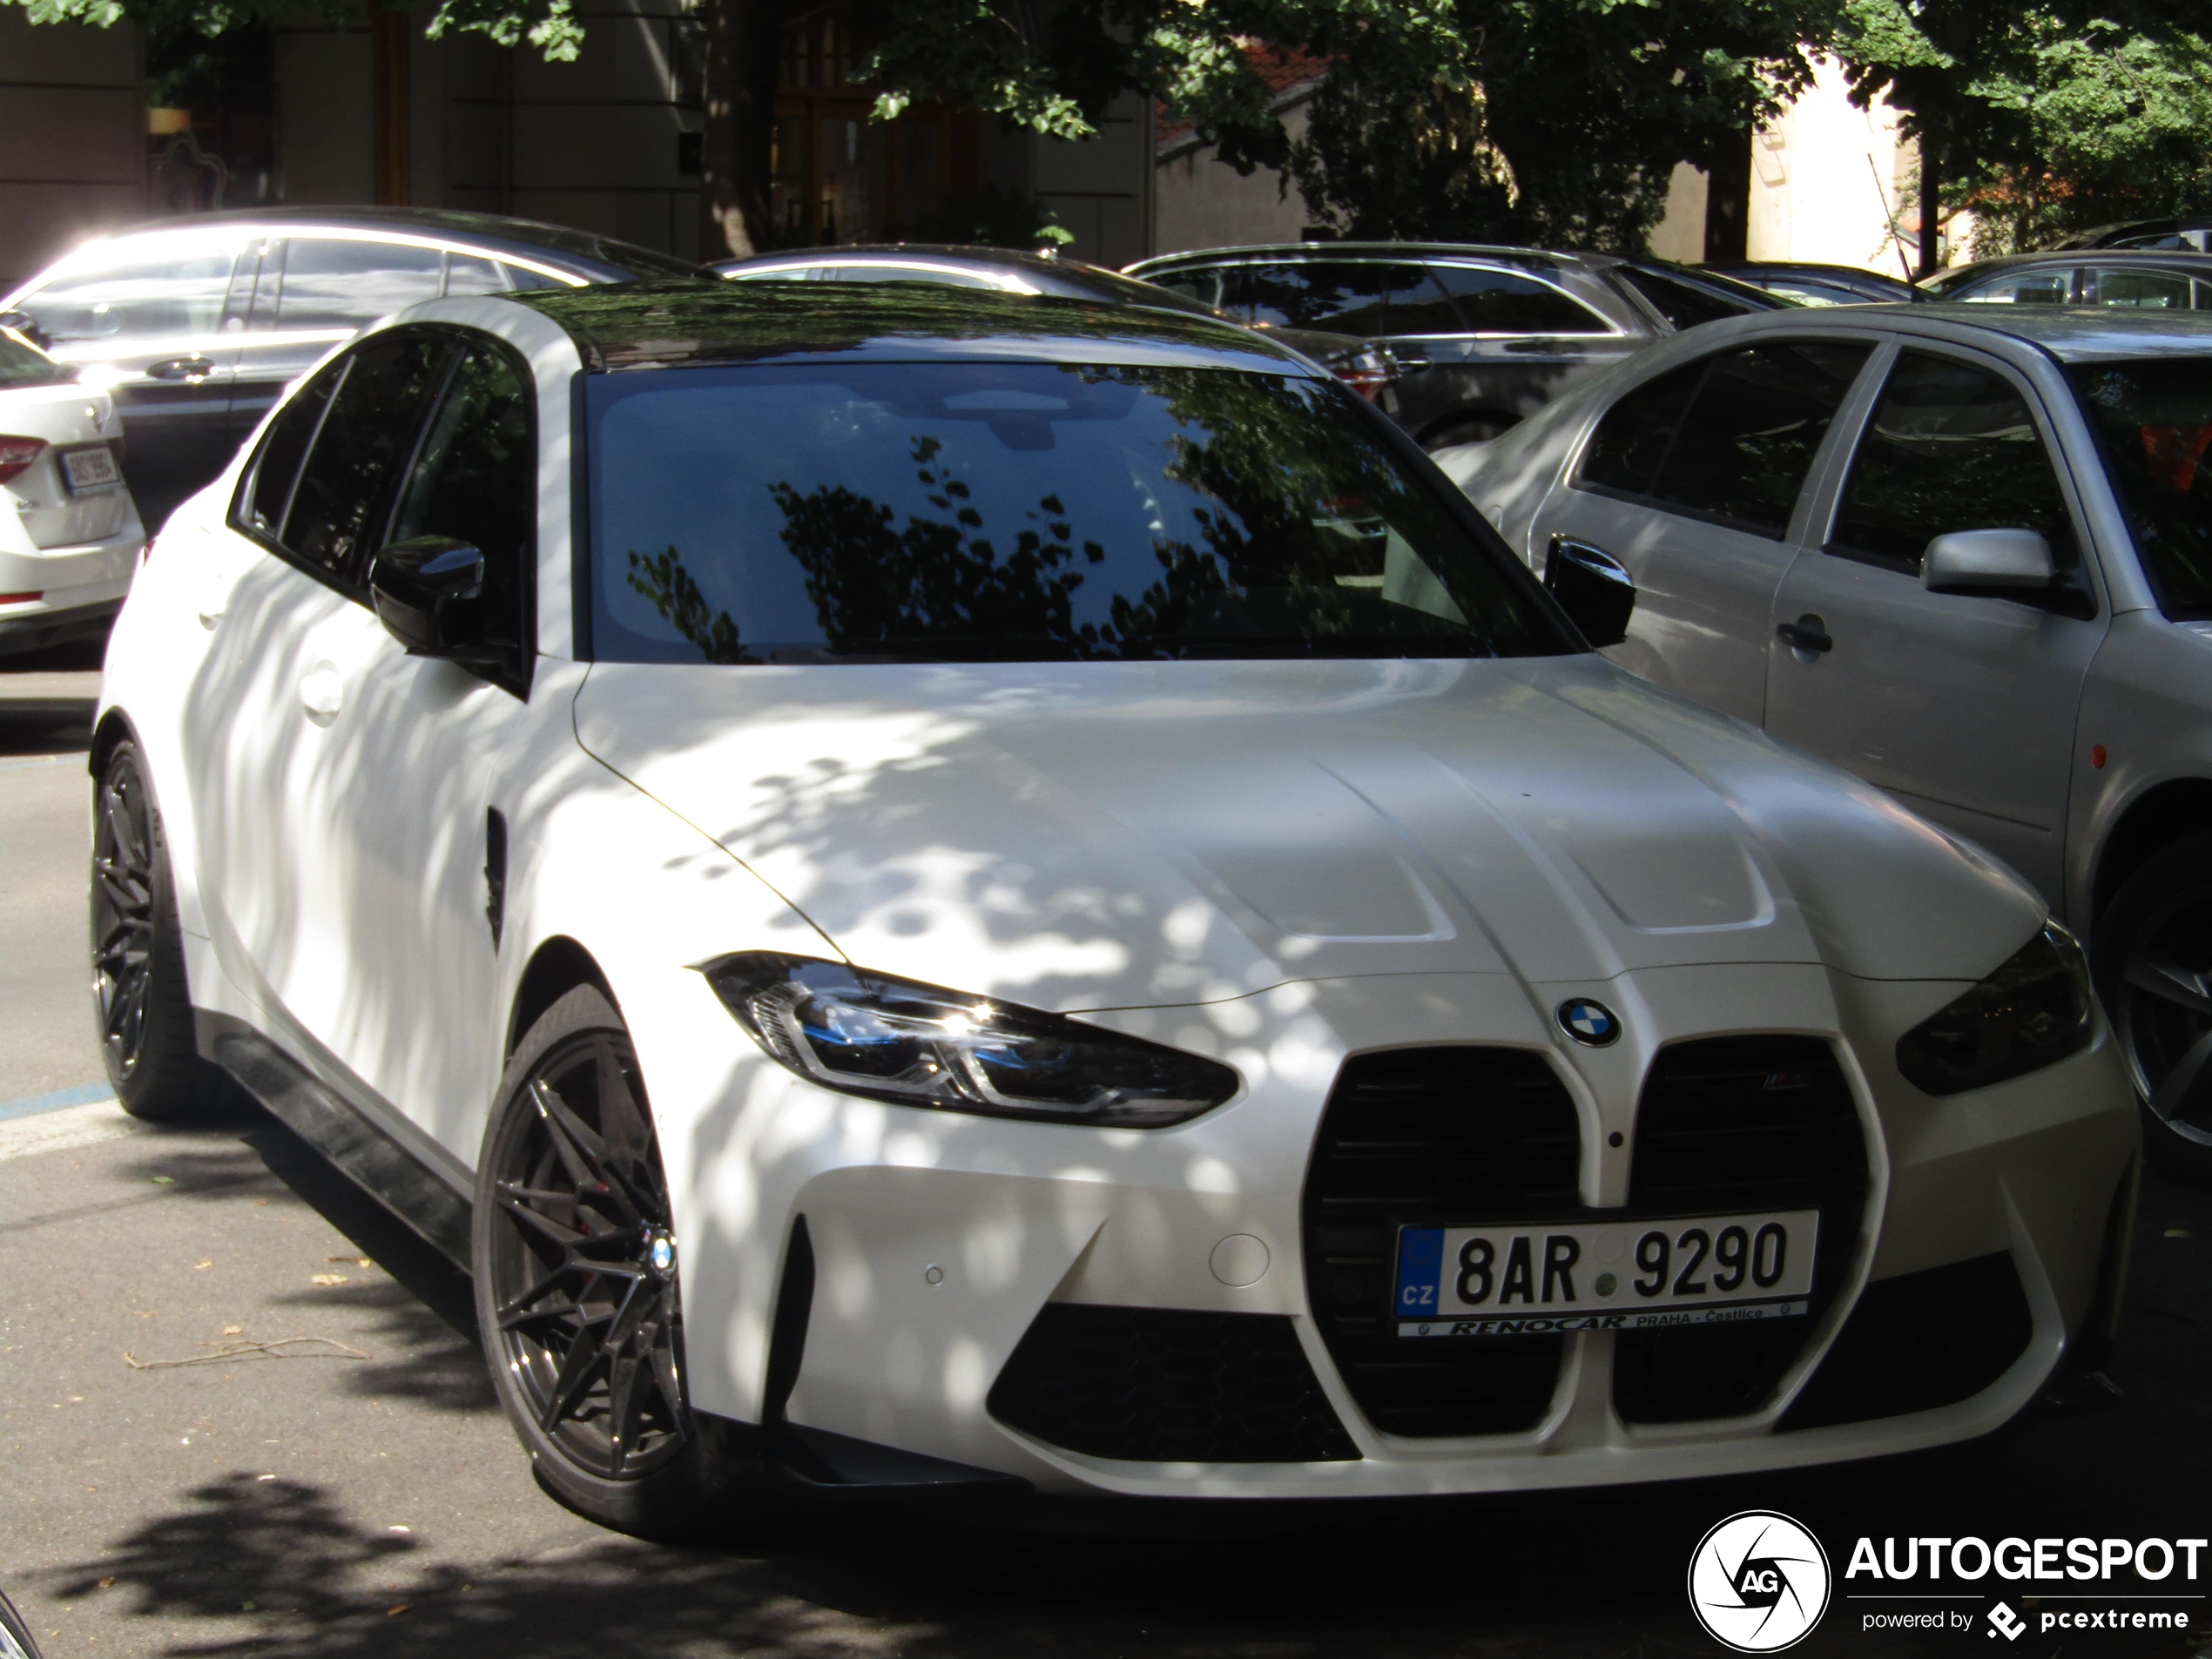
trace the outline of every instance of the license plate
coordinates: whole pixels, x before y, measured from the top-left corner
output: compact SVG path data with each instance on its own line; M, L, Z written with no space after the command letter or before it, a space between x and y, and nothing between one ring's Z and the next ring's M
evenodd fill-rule
M1648 1220L1457 1227L1406 1226L1399 1230L1394 1311L1400 1337L1483 1337L1703 1325L1808 1314L1819 1211L1807 1211Z
M74 493L112 487L120 482L120 475L111 448L103 446L63 451L60 457L66 482Z

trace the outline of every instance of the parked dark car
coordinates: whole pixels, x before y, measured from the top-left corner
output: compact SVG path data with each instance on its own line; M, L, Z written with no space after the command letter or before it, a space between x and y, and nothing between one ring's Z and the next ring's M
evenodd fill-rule
M368 322L401 307L429 298L706 274L705 267L588 232L489 215L434 210L334 207L250 210L158 222L82 245L0 300L0 314L17 314L16 327L116 397L128 435L125 471L149 532L215 475L289 382Z
M2054 250L2083 250L2113 248L2212 253L2212 215L2195 215L2121 222L2075 233L2053 244Z
M1477 246L1327 242L1214 249L1164 256L1129 266L1123 273L1175 289L1251 325L1335 330L1386 342L1404 369L1393 389L1394 417L1430 450L1495 437L1561 392L1662 338L1700 323L1795 303L1726 277L1658 260Z
M1829 305L1911 301L1917 296L1912 286L1905 280L1862 268L1819 263L1766 261L1703 265L1699 270L1730 277L1804 305Z
M907 282L1092 300L1224 317L1218 309L1175 290L1084 262L1052 254L967 245L889 244L842 246L717 262L711 269L729 280ZM1264 332L1318 362L1389 412L1393 400L1384 393L1400 371L1389 350L1356 334L1264 325Z
M2096 307L2154 310L2212 309L2212 255L2181 252L2108 249L2009 255L1979 261L1939 274L1919 285L1921 299L1976 303Z

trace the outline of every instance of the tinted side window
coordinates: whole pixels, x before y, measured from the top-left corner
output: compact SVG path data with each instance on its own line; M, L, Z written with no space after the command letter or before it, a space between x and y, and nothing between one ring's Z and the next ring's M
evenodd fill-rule
M486 559L485 610L496 637L507 644L519 638L535 520L536 469L528 381L502 352L481 345L464 355L431 422L390 531L394 543L424 536L448 536L480 549Z
M441 287L442 257L436 249L402 245L337 239L293 239L287 248L276 325L281 330L357 328L404 306L435 297Z
M2042 267L2004 276L1963 293L1946 293L1943 297L1978 304L2012 304L2065 305L2070 300L2074 273L2071 267Z
M2109 307L2164 309L2191 309L2191 283L2188 277L2159 271L2132 268L2102 268L2087 273L2087 296L2090 303Z
M1654 495L1661 501L1778 538L1784 533L1817 448L1871 349L1869 346L1812 343L1762 346L1711 359L1670 453L1661 467Z
M1217 268L1167 270L1147 274L1141 280L1210 305L1217 304L1223 276Z
M492 260L458 253L449 253L447 257L444 292L447 295L469 295L505 292L509 287L502 272L509 268Z
M49 340L56 343L115 338L186 336L214 333L220 320L237 255L233 250L202 247L157 251L138 250L99 265L67 273L19 303Z
M284 522L301 464L319 428L331 397L350 368L350 357L329 365L293 399L273 424L233 517L239 527L281 542Z
M1831 534L1831 549L1872 556L1902 570L1918 571L1927 542L1951 530L2024 527L2043 532L2061 570L2076 562L2072 520L2042 438L2022 397L1999 375L1963 363L1917 352L1901 354L1864 436Z
M379 542L401 469L406 465L452 350L449 337L399 330L374 337L348 354L349 370L336 392L303 469L284 526L282 541L300 559L324 569L349 588L359 584L361 558Z
M1477 334L1560 335L1610 333L1607 324L1584 306L1547 284L1517 273L1474 266L1439 266L1432 267L1437 280L1455 298L1464 329Z
M1330 261L1312 260L1235 266L1224 271L1222 307L1247 322L1373 336L1390 332L1389 306L1393 286L1415 293L1428 280L1422 267L1378 261Z
M1586 449L1575 482L1579 485L1642 496L1650 494L1691 398L1703 375L1705 364L1697 362L1668 373L1629 392L1604 415Z
M1703 323L1745 314L1754 307L1735 301L1706 288L1658 273L1624 266L1614 273L1650 304L1671 327L1682 331Z
M556 279L528 267L502 261L505 274L515 291L525 292L558 288L567 286Z

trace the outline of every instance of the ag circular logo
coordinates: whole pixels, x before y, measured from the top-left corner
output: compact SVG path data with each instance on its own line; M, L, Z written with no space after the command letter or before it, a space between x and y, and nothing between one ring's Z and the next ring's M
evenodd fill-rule
M1590 1047L1606 1047L1618 1039L1622 1028L1620 1020L1605 1005L1588 998L1572 998L1560 1004L1554 1015L1562 1030L1577 1042Z
M1709 1530L1693 1554L1689 1574L1689 1596L1696 1617L1710 1635L1729 1648L1745 1653L1772 1653L1792 1646L1810 1633L1823 1615L1830 1599L1832 1575L1824 1548L1808 1530L1791 1519L1773 1512L1749 1511L1731 1516Z

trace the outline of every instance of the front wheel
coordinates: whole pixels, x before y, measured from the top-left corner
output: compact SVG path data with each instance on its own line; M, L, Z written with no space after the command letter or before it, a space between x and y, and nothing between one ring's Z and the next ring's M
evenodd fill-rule
M597 989L582 986L559 999L531 1028L509 1064L480 1161L473 1241L476 1312L495 1387L546 1489L577 1513L616 1530L663 1541L701 1536L720 1518L738 1467L712 1420L694 1415L686 1399L678 1266L668 1190L634 1049L620 1016Z
M224 1073L199 1055L167 847L138 747L128 740L115 745L102 767L95 797L90 907L92 983L104 1062L117 1098L127 1112L144 1120L187 1121L208 1116L222 1104L227 1089Z
M2212 833L2198 833L2176 841L2151 858L2131 876L2095 924L2092 954L2094 980L2134 1079L2141 1107L2147 1151L2167 1172L2194 1185L2212 1186Z

